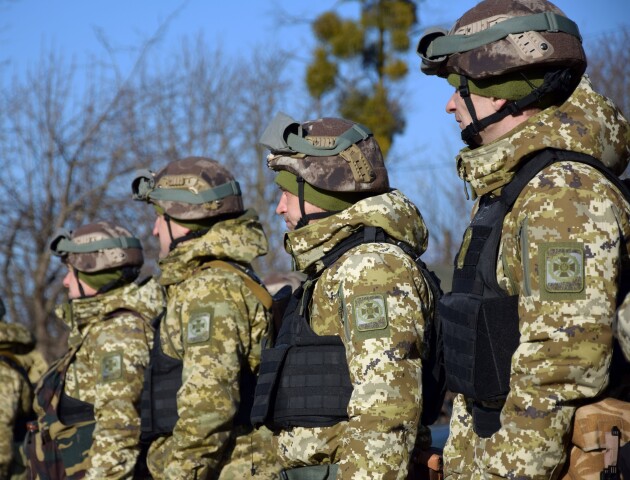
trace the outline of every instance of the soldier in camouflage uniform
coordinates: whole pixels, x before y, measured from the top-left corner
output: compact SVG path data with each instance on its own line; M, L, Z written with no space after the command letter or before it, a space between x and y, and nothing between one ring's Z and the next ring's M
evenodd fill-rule
M144 260L140 241L123 228L108 222L97 222L80 227L73 232L62 231L57 233L50 244L51 251L65 261L68 271L62 282L68 293L69 302L57 307L57 314L70 329L69 350L49 368L35 390L35 408L38 430L29 439L26 447L33 478L46 479L122 479L141 478L141 462L137 462L140 452L140 401L144 371L148 364L153 333L150 321L158 315L163 307L162 294L158 283L151 279L142 283L135 283Z
M305 284L294 292L273 347L263 350L263 360L251 419L274 428L274 440L284 468L282 479L405 479L417 434L423 402L421 372L425 346L425 332L433 311L433 295L415 259L427 248L428 233L419 211L400 191L390 190L388 176L379 146L368 128L343 119L325 118L299 124L284 114L278 114L263 134L260 142L269 149L268 166L275 171L281 194L275 213L282 215L289 231L285 235L285 250L292 256L296 269L308 276ZM431 442L425 427L420 434L425 445Z
M239 184L231 174L215 160L199 157L190 157L170 163L155 175L149 171L140 172L132 184L135 199L149 202L156 209L157 217L153 232L160 242L160 282L167 294L167 310L157 330L143 398L142 427L144 438L152 442L148 454L148 465L154 478L167 480L216 478L233 479L253 476L260 479L275 478L279 470L271 445L271 432L254 431L248 419L260 358L260 343L268 328L271 298L253 272L250 262L267 253L267 240L255 211L244 211Z
M604 436L630 412L630 403L610 366L613 355L613 319L620 292L621 265L626 263L630 239L630 209L617 176L624 171L630 156L630 127L620 112L609 100L595 92L584 73L586 62L577 26L547 0L485 0L464 14L449 32L427 31L418 44L423 72L444 77L456 90L445 107L462 128L462 139L469 145L456 156L458 175L471 186L476 202L473 218L456 259L452 293L443 297L439 304L449 389L460 393L454 402L449 437L444 452L447 478L475 479L488 478L536 479L563 478L597 479L604 466ZM583 404L598 405L602 415L580 417ZM627 427L622 433L621 444L630 438Z
M5 312L4 304L0 299L0 480L11 479L11 480L26 479L26 470L24 460L19 449L26 433L26 422L32 419L32 411L33 385L42 373L42 367L46 367L43 357L34 349L35 341L31 333L23 325L5 323L3 319Z

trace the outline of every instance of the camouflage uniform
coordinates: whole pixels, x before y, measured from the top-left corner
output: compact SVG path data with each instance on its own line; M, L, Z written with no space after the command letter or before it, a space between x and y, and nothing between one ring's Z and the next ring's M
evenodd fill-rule
M63 391L67 396L94 405L94 416L92 442L89 450L81 453L81 462L74 465L65 464L67 475L84 473L86 479L114 479L133 478L133 473L140 450L139 443L140 426L139 405L143 374L149 360L149 348L153 335L150 322L162 309L162 290L155 280L150 280L142 286L134 283L91 297L76 299L57 309L57 313L70 329L69 351L54 363L39 383L35 393L37 402L34 407L37 414L40 433L47 431L62 451L71 447L66 440L76 429L77 425L65 425L60 422L50 423L46 405L39 403L40 393L47 377L61 371L65 372Z
M215 160L202 157L188 157L169 164L157 173L142 170L132 183L134 198L152 203L158 214L155 230L160 241L160 281L167 293L166 313L160 324L159 342L154 345L148 378L151 383L147 400L143 402L143 434L152 440L148 454L148 466L154 478L168 480L206 478L244 478L253 474L262 479L275 478L279 470L276 457L271 447L271 433L265 429L254 431L249 421L250 397L248 389L253 390L260 359L260 344L269 326L271 298L251 270L251 261L267 253L267 240L255 212L244 211L239 184L228 170ZM165 362L170 366L167 374L161 368ZM169 395L167 399L158 403L161 395ZM167 425L156 425L165 417Z
M3 323L0 319L0 479L17 479L26 478L26 474L23 461L15 443L14 432L16 428L24 434L27 421L31 415L33 391L29 376L36 377L36 372L31 357L34 345L34 340L30 332L23 325ZM21 370L14 368L16 364Z
M167 480L200 478L247 478L253 466L257 472L256 478L274 478L277 473L276 460L271 449L271 434L264 429L252 432L250 427L233 427L233 420L239 406L240 396L238 381L242 367L256 373L260 359L260 342L267 329L269 315L257 297L253 295L240 274L208 265L211 258L247 264L267 252L267 241L257 217L251 212L234 219L218 222L203 236L181 243L159 262L162 273L159 281L167 291L167 313L160 326L160 342L165 355L183 360L182 385L177 394L178 420L171 435L160 437L151 444L148 455L149 468L154 478Z
M577 404L599 396L606 387L611 356L612 327L620 269L621 251L630 237L630 208L617 189L600 173L588 166L569 162L560 162L544 169L525 187L503 224L497 268L498 283L511 294L518 294L520 343L512 359L509 394L501 414L501 429L487 439L479 438L472 429L466 398L460 395L455 399L451 423L451 434L444 451L448 478L556 478L567 457L567 445ZM457 158L460 177L470 183L476 195L492 195L508 183L522 160L534 151L550 147L593 155L619 174L627 166L630 149L630 130L626 121L612 104L592 90L585 77L570 99L560 106L546 109L500 139L473 150L464 149ZM576 246L583 254L583 289L581 293L553 292L549 279L553 275L544 261L553 246Z
M444 450L446 478L509 478L546 479L568 474L584 479L598 479L604 462L602 437L610 431L608 421L621 421L630 406L612 395L621 385L608 381L613 373L613 321L630 239L630 209L614 176L623 173L630 156L630 127L620 111L608 100L594 92L585 73L586 61L578 26L547 0L484 0L461 16L449 32L427 31L418 44L423 73L443 76L457 89L445 107L460 124L467 147L457 156L457 170L479 199L455 263L453 291L441 299L439 309L444 331L444 354L449 385L463 392L454 399L450 435ZM507 383L492 391L476 380L478 366L501 357L492 348L460 356L474 365L467 370L457 356L471 337L473 348L486 316L497 325L485 338L513 342L505 361L493 365ZM497 299L510 302L496 315L474 311L476 301L480 311ZM471 335L455 325L467 314L478 322ZM557 160L530 177L537 164L551 158ZM475 243L486 229L492 231L482 249ZM588 443L579 436L587 424ZM630 432L625 431L621 443L627 442ZM581 424L580 416L591 417Z
M297 427L283 431L274 437L284 468L331 463L340 465L337 478L349 479L388 478L406 478L410 453L414 446L421 410L421 354L424 350L423 344L425 320L432 312L431 293L416 265L399 247L389 244L370 243L358 246L345 253L334 265L325 270L315 285L310 310L311 326L317 335L338 335L345 345L351 380L354 388L348 407L349 420L330 427ZM368 198L337 214L285 234L285 248L292 255L297 269L306 273L317 267L318 260L328 251L362 225L380 227L397 240L405 241L419 252L426 250L428 233L418 210L401 192L393 192ZM376 297L386 308L376 327L366 327L365 315L360 312L373 306Z
M308 276L303 288L298 291L282 321L276 345L263 353L264 374L259 379L253 411L260 420L275 428L274 438L287 478L406 479L413 448L431 444L428 429L419 425L423 406L422 381L422 360L427 352L425 332L433 312L433 296L421 270L407 252L420 256L428 244L428 232L418 209L399 191L391 190L380 147L367 127L343 119L323 118L299 124L280 112L267 128L260 141L269 149L268 166L278 173L275 181L283 191L276 212L283 215L290 230L285 236L285 250L292 256L296 270ZM267 370L276 371L275 398L265 394L269 387ZM281 367L273 367L273 358L289 345L290 351ZM310 405L332 406L340 413L327 414ZM377 240L373 233L381 230L388 241ZM304 392L284 388L304 384ZM320 374L320 362L326 362L326 375ZM299 333L294 341L288 333L295 331ZM354 241L363 232L360 242Z

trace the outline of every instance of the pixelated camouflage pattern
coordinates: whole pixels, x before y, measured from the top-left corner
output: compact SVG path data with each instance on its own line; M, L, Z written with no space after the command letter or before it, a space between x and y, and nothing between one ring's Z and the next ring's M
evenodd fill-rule
M615 326L615 332L625 357L630 362L630 295L627 295L623 303L620 307L617 316L617 322Z
M450 424L451 434L444 450L446 475L450 479L513 478L542 479L557 478L567 458L576 404L582 404L603 393L607 385L612 349L612 322L614 317L621 259L622 240L630 238L630 208L616 188L598 171L581 163L560 162L546 168L529 182L504 220L497 267L497 280L508 293L519 295L520 344L512 358L509 394L501 413L501 428L488 439L479 438L472 430L469 403L460 395L456 397ZM580 87L564 105L545 110L496 141L473 150L464 149L458 158L460 170L478 195L497 193L513 177L512 172L528 153L548 147L591 154L617 172L624 171L630 156L630 143L627 123L611 103L593 92L585 78ZM547 287L544 262L545 247L571 245L583 252L583 288L575 293L551 292Z
M466 52L453 54L449 58L441 74L445 76L449 73L456 73L475 79L489 78L520 70L543 67L552 69L556 66L571 67L577 76L582 75L586 67L586 58L580 40L572 35L562 32L527 32L525 36L529 35L526 49L519 47L518 35L512 35L500 40ZM545 0L529 0L525 2L517 0L484 0L468 11L456 22L448 35L463 35L476 33L509 18L545 12L551 12L567 17L564 13L552 3Z
M0 479L26 479L25 472L19 475L15 472L21 463L15 448L13 436L15 423L19 418L23 417L31 410L32 400L32 389L23 375L3 361L0 361ZM34 340L31 334L24 326L17 324L10 324L0 321L0 354L8 354L29 372L29 367L21 362L17 354L21 353L25 358L34 347Z
M148 463L153 478L168 480L200 478L248 478L253 464L260 479L275 479L279 471L268 430L257 430L250 433L231 427L240 399L238 380L241 368L249 368L256 374L260 360L260 342L267 330L270 315L248 288L239 274L223 268L204 268L204 264L213 258L246 264L267 253L267 240L255 212L249 211L239 218L215 223L204 236L181 243L160 261L161 274L160 281L167 289L167 313L161 324L161 344L165 354L183 361L182 385L177 395L178 421L171 436L162 437L153 442L149 450ZM197 319L210 319L201 333L193 333Z
M347 192L362 192L383 193L389 191L389 181L381 150L374 137L370 135L368 139L359 141L354 148L358 148L361 152L352 153L352 147L337 155L320 157L298 154L289 156L270 154L267 160L269 168L275 171L286 170L302 178L312 186L328 191ZM354 123L347 120L335 118L323 118L303 123L302 127L306 133L306 139L312 142L328 142L332 145L336 137L352 127ZM348 160L344 155L349 156L353 161Z
M68 253L68 263L80 271L88 273L127 266L141 266L143 263L143 257L142 250L138 248L108 248L108 249L87 253ZM131 233L124 228L109 222L103 221L81 226L72 232L71 240L75 243L81 245L112 238L127 237L132 237Z
M94 405L95 421L91 448L84 454L86 460L79 465L67 469L68 474L80 468L86 470L84 478L92 480L131 478L139 452L140 419L139 415L140 401L144 372L149 360L149 352L153 334L150 322L163 308L164 301L161 287L154 279L140 285L134 283L96 296L72 300L66 307L60 306L56 311L70 329L69 351L50 367L48 376L71 358L65 379L64 392L71 397ZM52 438L58 440L72 436L77 427L60 423L46 424L44 406L35 403L40 431L48 429ZM111 378L105 374L106 360L115 355L120 361L120 367ZM43 386L41 381L36 392Z
M215 160L202 157L188 157L168 164L155 175L156 188L177 189L187 190L193 193L198 193L209 188L218 186L234 180L233 176L228 170ZM185 220L192 220L208 218L229 213L238 213L244 210L241 196L232 195L215 201L197 205L182 202L161 200L152 202L160 206L167 214L176 219Z
M325 270L315 285L310 310L311 326L318 335L339 335L345 345L351 380L354 388L348 407L349 420L330 427L307 428L297 427L280 432L275 438L283 466L287 468L330 463L339 463L339 479L406 479L409 460L416 438L422 405L421 386L421 358L426 348L424 344L425 321L434 309L431 293L415 263L396 246L389 244L363 244L348 251L334 264ZM337 214L285 234L285 248L293 257L298 270L305 272L321 270L321 257L362 225L381 227L392 237L406 242L421 254L427 247L428 233L418 209L400 192L395 190L390 193L368 198ZM386 309L386 326L382 321L379 329L359 331L359 312L354 309L368 296L374 298L380 297ZM423 439L430 444L430 437L425 428L421 428Z

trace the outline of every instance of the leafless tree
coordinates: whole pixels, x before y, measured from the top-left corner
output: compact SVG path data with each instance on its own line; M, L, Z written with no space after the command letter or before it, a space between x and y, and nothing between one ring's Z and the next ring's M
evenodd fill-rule
M169 57L170 62L159 68L149 68L142 50L130 74L123 76L107 62L95 59L81 67L54 53L47 54L36 69L14 79L0 97L0 192L6 201L0 221L0 268L5 278L1 290L11 318L32 327L43 352L52 358L65 348L64 330L53 315L54 306L62 300L62 264L50 256L47 245L55 230L61 227L71 228L100 219L109 219L127 226L149 246L147 257L151 257L155 243L149 237L152 224L152 210L130 201L130 182L134 169L146 167L158 170L169 161L191 155L209 156L225 163L239 177L248 205L259 210L268 232L274 232L270 207L275 189L268 173L257 141L266 123L281 105L289 86L283 79L283 61L254 52L250 58L225 60L219 49L209 49L199 37L195 42L183 41L180 50ZM263 266L266 270L287 262L278 253L282 235L271 233L272 253Z

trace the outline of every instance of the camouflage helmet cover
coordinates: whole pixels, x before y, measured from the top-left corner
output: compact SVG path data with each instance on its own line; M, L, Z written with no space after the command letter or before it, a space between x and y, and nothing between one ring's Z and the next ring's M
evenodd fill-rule
M361 192L378 194L387 192L389 188L388 175L381 150L375 138L367 128L348 120L337 118L323 118L299 124L299 130L307 142L317 148L325 149L333 147L340 136L354 128L364 133L363 137L341 152L327 155L323 153L314 154L295 152L279 152L270 147L271 152L268 158L268 167L275 171L285 170L303 179L309 184L320 189L333 192Z
M53 253L63 258L79 272L92 273L116 268L142 266L143 262L143 255L140 241L124 228L106 221L102 221L78 227L74 232L58 232L50 243L50 248Z
M200 220L230 213L240 213L244 211L240 188L233 176L227 169L213 159L202 157L189 157L170 163L155 175L153 181L153 190L143 198L135 197L157 205L172 218L182 220ZM136 180L134 180L134 191L136 187ZM170 189L172 192L163 192Z
M454 73L474 79L482 79L527 69L566 67L571 69L580 77L586 69L586 59L577 28L558 7L546 0L484 0L468 11L457 21L447 35L471 35L483 32L500 23L516 17L533 16L537 14L544 14L537 19L543 22L549 22L551 26L546 29L513 33L470 50L449 55L437 73L442 77ZM556 23L563 23L562 29L553 28ZM422 55L420 43L418 52Z

